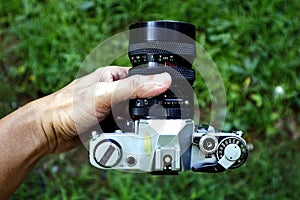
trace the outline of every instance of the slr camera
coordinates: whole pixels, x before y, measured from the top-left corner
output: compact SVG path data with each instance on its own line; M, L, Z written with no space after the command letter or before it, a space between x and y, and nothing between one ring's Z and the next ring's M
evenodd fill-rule
M155 97L131 99L129 103L129 111L131 119L124 122L124 126L117 126L109 128L102 124L104 133L93 131L89 146L89 160L92 165L101 169L112 169L130 172L144 172L163 175L174 174L184 171L191 170L197 172L204 172L215 173L239 167L246 161L248 153L247 146L241 131L226 132L214 129L212 126L206 125L195 126L193 119L194 113L194 99L193 84L195 80L195 72L191 66L196 56L195 33L195 26L188 23L173 21L151 21L137 23L130 25L128 55L133 67L129 70L129 77L137 74L148 75L166 72L172 76L172 83L169 89L162 94Z

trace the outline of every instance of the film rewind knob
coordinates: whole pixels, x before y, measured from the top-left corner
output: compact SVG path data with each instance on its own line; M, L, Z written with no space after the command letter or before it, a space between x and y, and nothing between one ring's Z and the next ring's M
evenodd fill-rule
M97 163L101 166L105 168L110 168L116 166L120 161L122 157L122 149L119 143L114 140L109 139L105 139L105 140L100 141L95 148L94 153L94 158Z

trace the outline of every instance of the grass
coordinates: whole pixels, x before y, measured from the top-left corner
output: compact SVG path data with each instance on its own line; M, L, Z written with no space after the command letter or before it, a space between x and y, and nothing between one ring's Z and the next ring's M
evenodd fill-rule
M255 141L255 151L251 152L247 162L240 168L235 170L231 170L218 174L212 174L185 172L177 176L153 176L146 174L137 174L125 173L118 171L107 171L99 170L88 165L87 154L86 150L82 147L64 155L47 158L31 173L27 179L15 194L12 199L26 199L30 198L51 199L147 199L214 199L278 199L283 200L296 199L300 196L299 185L300 172L298 168L300 158L298 153L299 149L299 145L295 142L288 141L278 142L271 141L267 142Z
M53 0L12 0L0 2L0 116L4 116L8 113L29 101L58 90L76 77L78 69L87 54L102 41L117 33L127 30L129 24L139 21L166 19L185 21L195 24L197 28L197 40L209 54L217 65L223 78L227 99L227 111L225 129L234 128L244 130L246 138L251 138L255 146L255 151L251 153L246 164L241 168L220 174L200 174L187 172L177 176L165 177L97 170L91 167L88 163L86 150L79 148L69 153L45 158L28 177L11 199L295 199L299 198L300 170L296 168L300 163L299 150L300 92L300 11L300 2L296 0L287 2L283 0L260 1L256 0L247 2L239 1L183 1L175 0L171 3L167 1L115 0L65 1ZM195 90L201 109L201 123L208 123L211 102L207 88L202 79L198 78L195 84ZM128 58L122 58L114 63L121 65L128 65ZM278 87L282 89L283 93L276 92Z

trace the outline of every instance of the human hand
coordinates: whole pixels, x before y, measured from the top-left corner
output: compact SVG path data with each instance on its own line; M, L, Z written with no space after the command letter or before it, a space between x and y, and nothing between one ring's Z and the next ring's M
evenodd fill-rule
M98 69L94 72L86 76L76 80L71 83L57 92L36 101L36 105L40 112L40 124L45 136L44 143L48 145L49 150L48 153L55 153L64 152L69 150L81 143L80 136L106 117L110 112L113 106L116 106L120 103L131 98L144 98L156 96L168 89L171 83L171 78L169 74L165 73L156 75L144 76L138 75L127 77L129 68L111 66Z

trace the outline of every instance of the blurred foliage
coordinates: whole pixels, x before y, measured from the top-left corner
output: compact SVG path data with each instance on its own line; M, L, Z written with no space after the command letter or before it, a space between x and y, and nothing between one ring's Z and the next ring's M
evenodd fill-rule
M264 199L275 200L273 199L287 200L298 199L300 194L299 188L300 184L299 180L300 174L299 166L300 164L300 154L292 154L300 150L299 146L293 145L293 142L283 142L276 146L269 142L261 143L255 141L257 150L250 154L250 159L240 168L217 174L212 174L188 172L184 172L177 176L154 176L142 174L134 174L117 171L113 171L99 170L86 164L88 161L84 147L59 156L52 156L44 160L29 176L14 195L12 199L46 199L44 200L61 199L75 200L82 199L101 199L118 200L141 199L150 200L154 199L161 200L170 199L174 200L211 199L215 200L232 199L247 199L251 200ZM267 144L269 151L264 150Z
M299 195L297 178L293 178L293 172L299 180L299 173L292 161L299 163L300 157L293 158L295 151L294 146L299 145L300 97L300 1L295 0L289 1L280 0L228 1L191 0L187 1L115 0L74 1L70 0L12 0L0 2L0 116L3 116L29 101L55 91L74 79L81 64L87 54L102 41L115 34L126 30L129 24L139 21L166 19L184 21L195 24L197 28L197 40L209 54L217 65L223 79L227 97L227 111L225 129L242 129L248 137L264 139L267 143L256 142L259 147L250 157L250 161L242 169L218 175L196 175L188 173L175 177L151 177L139 175L129 175L116 172L103 172L96 176L99 172L85 165L78 167L76 177L63 173L52 174L32 172L32 179L43 184L34 188L30 180L23 184L15 198L26 199L43 193L46 199L84 199L84 195L97 199L138 199L142 197L146 199L200 199L240 199L245 197L249 199L296 199ZM203 80L199 77L194 85L201 111L201 121L205 123L209 122L210 102L208 91ZM128 60L124 57L114 64L128 65ZM267 145L273 145L268 151L263 147ZM58 166L64 166L65 159ZM51 162L48 166L57 166ZM72 162L65 164L72 166ZM287 141L294 138L293 142Z

